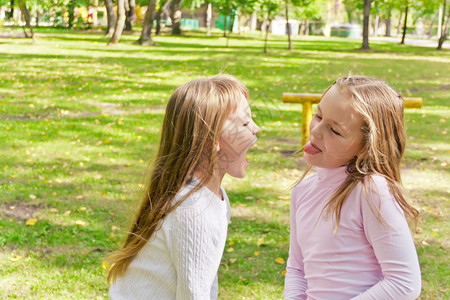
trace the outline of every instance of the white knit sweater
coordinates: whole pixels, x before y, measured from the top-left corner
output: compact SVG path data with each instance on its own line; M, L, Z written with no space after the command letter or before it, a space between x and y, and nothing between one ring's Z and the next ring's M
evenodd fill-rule
M131 263L123 277L117 279L110 287L109 293L111 300L122 299L155 299L159 300L172 299L217 299L217 271L220 264L226 240L230 211L229 201L225 191L221 187L224 197L223 201L207 188L204 187L183 201L176 209L165 218L162 226L146 244ZM176 197L176 201L188 193L199 181L195 181L183 189Z

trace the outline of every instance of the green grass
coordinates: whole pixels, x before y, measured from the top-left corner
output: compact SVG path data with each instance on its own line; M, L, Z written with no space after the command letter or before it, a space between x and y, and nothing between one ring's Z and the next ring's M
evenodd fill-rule
M113 47L106 47L106 39L100 35L44 29L34 45L27 39L0 39L0 226L0 298L107 299L107 286L101 259L121 245L131 217L137 206L142 180L157 143L165 105L169 96L178 85L195 78L226 72L239 78L249 86L255 119L262 129L257 145L249 151L250 166L244 179L225 178L224 183L232 203L232 216L226 248L219 273L221 299L278 299L282 297L285 263L276 263L278 257L287 260L289 241L289 202L290 186L306 167L300 155L296 155L300 141L301 105L281 104L282 92L321 92L337 78L352 73L379 77L386 80L405 95L424 97L423 109L406 109L408 144L403 167L403 179L410 199L422 214L414 238L422 267L423 289L421 299L449 299L449 270L449 167L450 147L448 141L449 107L449 76L446 67L450 62L450 51L372 41L372 51L359 51L360 41L334 38L306 37L294 39L294 51L288 51L286 40L271 37L268 54L262 53L264 43L259 34L232 38L227 49L226 40L218 35L208 38L194 32L181 37L156 36L157 47L141 47L134 44L138 36L123 36L121 43ZM26 220L37 219L36 225L26 225Z

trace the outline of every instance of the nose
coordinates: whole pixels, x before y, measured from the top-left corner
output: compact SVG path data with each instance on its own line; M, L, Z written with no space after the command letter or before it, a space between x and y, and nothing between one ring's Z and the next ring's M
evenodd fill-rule
M255 135L259 133L261 129L255 122L253 122L252 131L253 135Z
M322 138L321 127L320 129L320 124L315 123L317 122L311 121L309 129L311 137L312 136L316 139L320 139Z

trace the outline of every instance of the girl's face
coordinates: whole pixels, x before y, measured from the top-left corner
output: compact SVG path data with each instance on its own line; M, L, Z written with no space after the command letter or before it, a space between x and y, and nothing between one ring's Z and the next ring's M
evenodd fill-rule
M311 165L323 168L336 168L345 165L360 152L363 135L361 129L363 121L362 117L357 113L351 105L351 101L350 97L340 91L334 84L325 94L318 106L317 111L310 124L310 141L304 146L304 156L306 161Z
M244 177L246 168L249 164L246 158L247 151L257 140L256 134L261 130L252 119L251 110L245 97L242 98L235 111L230 114L224 125L219 141L219 165L221 173L223 174L227 173L234 177L239 178Z

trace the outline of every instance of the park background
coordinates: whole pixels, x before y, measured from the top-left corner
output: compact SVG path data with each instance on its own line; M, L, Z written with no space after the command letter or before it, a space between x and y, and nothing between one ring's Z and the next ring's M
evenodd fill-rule
M178 2L180 33L174 33L170 15L171 3L155 1L150 39L142 43L146 14L133 13L128 30L126 17L117 40L112 42L117 23L121 2L127 16L132 3L143 7L148 1L114 1L116 21L109 27L107 19L94 24L93 9L106 12L103 1L26 0L0 1L0 299L106 299L108 290L104 257L121 245L138 204L144 178L158 142L165 105L176 87L190 80L223 72L237 77L249 87L254 118L262 129L257 143L248 153L249 166L246 177L241 180L225 177L224 184L232 203L232 215L228 238L219 272L220 299L281 299L289 244L289 212L290 188L306 167L301 151L302 105L281 102L283 92L320 93L338 78L350 73L381 77L407 97L423 97L422 108L406 108L407 147L402 166L403 181L409 200L420 212L420 222L412 231L422 270L423 287L421 299L449 299L449 166L450 150L448 135L450 96L450 53L445 38L437 51L439 40L447 34L449 9L446 1L327 1L233 1L211 2L212 27L205 29L208 4L201 2ZM158 10L166 5L167 10L158 36L156 31ZM364 44L364 2L370 3L366 40ZM286 35L286 2L291 26L291 36Z

